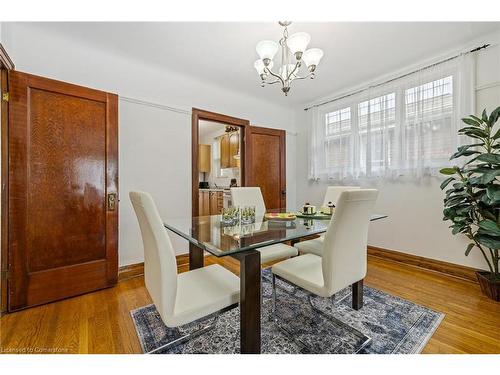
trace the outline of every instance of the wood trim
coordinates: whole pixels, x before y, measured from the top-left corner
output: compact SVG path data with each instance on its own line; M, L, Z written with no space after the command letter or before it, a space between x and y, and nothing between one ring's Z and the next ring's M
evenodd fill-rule
M478 270L473 268L433 259L395 251L373 246L368 246L368 255L375 257L421 268L447 275L472 282L477 283L478 282L475 272Z
M106 124L106 201L109 194L116 194L117 202L113 211L107 209L105 214L106 216L106 256L107 260L106 277L109 286L117 284L118 270L118 254L119 224L119 175L118 154L119 156L118 143L119 138L118 131L118 95L109 93L106 93L106 115L107 119Z
M1 43L0 44L0 68L3 69L11 70L15 69L15 66L13 62L10 57Z
M132 264L124 266L120 266L118 272L118 282L126 280L132 278L144 275L144 263L142 262L140 263Z
M119 267L118 276L118 281L121 281L136 277L143 276L144 274L144 262L140 262L142 263L137 263L123 266ZM185 254L181 254L176 256L177 266L179 270L184 267L187 269L189 265L189 254L187 253Z
M1 272L0 281L0 315L7 310L8 302L8 282L6 273L9 269L8 256L8 173L8 160L9 156L8 149L8 102L3 101L0 94L1 116L1 221L0 268ZM2 68L0 71L1 76L0 81L0 93L8 92L8 78L7 69Z
M240 155L245 155L245 138L246 133L245 129L249 126L249 120L234 117L204 110L196 108L192 108L192 127L191 131L192 145L192 217L198 216L199 208L199 202L198 195L199 193L198 178L199 173L198 168L198 145L199 139L198 128L199 120L211 121L241 127L242 129L243 138L241 144ZM241 171L241 181L245 182L245 164L244 157L240 159Z

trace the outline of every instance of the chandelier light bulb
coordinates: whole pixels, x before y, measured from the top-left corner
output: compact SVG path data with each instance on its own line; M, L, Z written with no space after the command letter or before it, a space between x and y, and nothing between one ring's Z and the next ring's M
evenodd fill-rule
M259 56L262 60L267 59L272 60L276 54L278 50L279 46L276 42L268 40L264 40L259 42L256 47L256 51Z
M296 56L299 61L300 57L307 47L309 43L311 38L309 34L304 32L300 32L293 34L287 38L287 45L291 53Z
M310 71L314 71L319 63L321 59L323 56L323 52L321 49L317 48L313 48L305 51L302 56L302 59Z

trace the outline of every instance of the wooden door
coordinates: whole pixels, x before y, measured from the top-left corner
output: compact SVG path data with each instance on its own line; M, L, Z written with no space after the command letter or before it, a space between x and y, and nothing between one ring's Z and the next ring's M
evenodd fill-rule
M286 134L284 130L273 129L253 126L249 126L246 130L245 135L245 186L257 186L261 188L262 193L265 203L267 209L286 209L286 162L285 157L286 153L285 148Z
M239 149L239 132L234 132L230 134L229 139L230 159L229 161L230 167L238 167L238 159L235 158L236 155L238 155Z
M118 121L117 115L118 101L116 95L14 71L9 73L9 125L8 148L9 157L8 174L8 215L9 237L8 242L10 270L9 287L9 311L15 310L45 303L111 286L117 282L118 256Z
M229 168L230 166L230 143L229 136L226 134L220 138L220 158L221 168Z

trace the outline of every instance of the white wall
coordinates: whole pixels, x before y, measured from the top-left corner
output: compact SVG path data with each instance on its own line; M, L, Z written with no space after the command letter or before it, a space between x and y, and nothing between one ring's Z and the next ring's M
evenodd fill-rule
M195 107L247 119L252 123L287 130L287 181L289 202L295 202L295 143L293 113L289 110L246 95L209 84L162 68L112 54L67 38L63 35L54 35L39 27L26 24L3 23L2 36L5 46L16 65L17 70L116 93L123 97L130 97L189 110ZM190 115L120 100L119 110L120 214L119 263L123 265L141 262L143 258L139 229L128 198L128 191L135 189L143 189L152 193L164 218L186 215L190 215L191 209L190 191L191 187L191 152L190 139L191 119ZM172 235L177 253L184 253L188 244Z
M388 214L390 218L370 224L369 244L380 247L473 267L486 268L486 264L479 252L472 252L467 258L463 255L468 242L462 236L452 236L448 222L442 222L442 206L443 194L439 187L442 178L429 178L418 182L408 179L401 179L397 182L381 181L359 181L360 186L375 187L381 191L375 208L375 212ZM476 108L479 113L484 107L490 112L500 105L500 48L498 45L478 53L476 81ZM297 154L302 156L297 158L297 197L298 205L308 200L320 204L328 183L322 182L315 183L307 180L307 133L309 125L305 111L298 109L295 113L295 120L298 133L297 146Z

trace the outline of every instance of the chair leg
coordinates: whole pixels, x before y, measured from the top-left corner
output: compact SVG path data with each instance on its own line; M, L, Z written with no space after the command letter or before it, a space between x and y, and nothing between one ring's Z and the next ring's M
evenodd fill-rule
M276 302L277 304L276 297L276 277L273 273L272 275L272 313L271 320L277 321L276 312Z
M331 316L325 313L321 310L314 306L312 302L312 295L308 295L307 299L310 306L312 310L321 315L325 318L343 327L349 331L353 334L359 337L362 341L360 346L356 349L355 354L358 353L369 344L372 340L371 338L355 328L350 326L334 316ZM303 353L308 353L313 352L312 348L305 344L300 340L295 337L296 335L285 327L280 324L276 312L276 277L273 273L272 280L273 292L272 296L273 300L273 312L275 323L277 324L278 328L282 330L287 336L301 347ZM331 301L333 304L335 296L333 294ZM362 280L361 281L361 287L362 285ZM279 279L285 281L281 278Z
M361 280L357 282L352 284L352 308L356 310L362 309L363 305L363 280Z
M153 354L165 349L170 349L193 339L215 328L218 320L218 316L216 316L212 323L193 332L187 334L178 338L159 347L147 353L148 354Z
M226 312L235 308L240 304L236 303L225 307L214 313L214 314L218 314L214 318L211 323L193 332L187 334L183 336L165 344L145 354L151 354L161 351L159 350L169 349L186 342L199 336L215 328L217 324L219 318L222 313Z
M313 305L312 300L312 296L309 294L308 299L309 304L313 311L323 316L324 318L329 320L340 326L344 327L347 330L353 334L359 337L363 340L360 346L356 349L355 354L359 353L362 349L366 347L372 340L372 338L366 335L362 332L355 328L347 324L333 315L329 315L324 312Z

